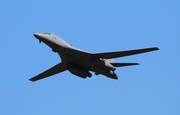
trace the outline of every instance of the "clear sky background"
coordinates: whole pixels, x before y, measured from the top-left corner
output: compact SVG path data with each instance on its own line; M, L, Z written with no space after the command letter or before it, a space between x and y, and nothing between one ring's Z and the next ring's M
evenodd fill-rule
M79 115L180 115L180 54L179 50L180 42L180 0L118 0L34 0L25 1L21 0L16 1L12 0L1 0L0 11L0 34L1 38L0 47L0 110L0 115L64 115L68 114ZM57 54L52 52L50 48L44 44L39 44L37 39L32 34L36 32L42 33L47 32L55 34L74 46L81 49L96 53L110 51L118 51L158 46L161 50L144 54L115 59L116 62L139 62L139 66L117 68L116 72L119 77L117 81L101 75L97 76L93 74L92 78L83 79L75 76L67 71L45 79L35 82L30 82L28 79L36 75L53 66L61 61Z

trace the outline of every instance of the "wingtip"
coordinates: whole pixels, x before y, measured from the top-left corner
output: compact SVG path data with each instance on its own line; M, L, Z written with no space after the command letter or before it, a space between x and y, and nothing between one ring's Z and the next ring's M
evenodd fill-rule
M161 50L157 47L154 47L154 50Z
M138 63L129 63L129 66L137 65L141 65Z
M31 78L31 79L28 80L32 82L33 82L35 81Z

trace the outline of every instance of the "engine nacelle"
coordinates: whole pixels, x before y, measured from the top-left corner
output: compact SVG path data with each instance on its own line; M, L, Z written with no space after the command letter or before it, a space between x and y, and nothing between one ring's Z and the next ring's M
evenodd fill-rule
M86 78L87 77L91 77L92 75L90 72L76 65L72 64L68 65L68 71L75 75L79 77Z
M103 59L99 58L94 58L93 60L92 58L90 62L96 66L102 69L107 71L110 70L115 71L116 68L112 65Z

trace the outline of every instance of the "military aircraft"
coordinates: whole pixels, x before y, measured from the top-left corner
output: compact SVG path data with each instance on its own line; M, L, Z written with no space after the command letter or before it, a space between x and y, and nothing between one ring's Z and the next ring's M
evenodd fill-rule
M67 70L73 74L79 77L84 78L91 77L92 75L89 71L95 72L96 75L102 74L103 75L113 79L118 79L117 75L115 73L116 67L130 66L135 65L140 65L137 63L116 63L114 62L114 58L122 57L127 56L143 53L158 50L160 50L156 47L155 47L140 49L124 51L109 52L101 53L93 53L78 49L69 44L59 37L53 34L49 33L43 33L45 34L38 33L34 33L34 36L38 39L40 43L42 42L49 46L52 50L54 52L58 53L61 59L61 62L49 69L34 77L28 80L33 81L35 81L48 77Z

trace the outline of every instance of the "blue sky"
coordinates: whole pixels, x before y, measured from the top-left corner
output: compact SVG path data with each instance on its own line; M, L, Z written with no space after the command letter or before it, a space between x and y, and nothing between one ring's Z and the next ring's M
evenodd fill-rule
M101 114L108 115L162 115L180 115L180 75L179 71L180 59L179 47L180 31L180 1L176 0L153 0L149 1L145 0L129 0L125 1L117 0L95 0L75 0L77 1L69 0L49 0L23 1L3 0L1 3L0 12L1 16L0 21L1 44L0 69L0 115L20 115L24 114L29 115L70 114L77 115L92 114L97 115ZM118 68L116 72L120 79L113 80L103 76L95 76L94 73L92 78L82 79L71 74L68 71L40 81L34 82L30 82L28 79L38 74L60 62L58 55L52 52L51 49L44 44L39 44L32 34L36 32L43 33L48 32L55 34L74 46L78 48L92 52L101 52L135 49L156 46L160 48L159 51L116 59L115 62L137 62L141 64L137 66Z

